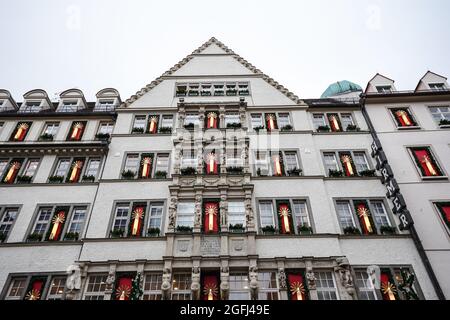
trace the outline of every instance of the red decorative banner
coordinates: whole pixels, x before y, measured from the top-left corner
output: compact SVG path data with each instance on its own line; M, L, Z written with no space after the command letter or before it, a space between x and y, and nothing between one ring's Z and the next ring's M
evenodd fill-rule
M268 131L271 131L277 129L277 123L275 114L267 114L266 117L266 126Z
M131 228L130 232L131 236L140 236L142 231L142 229L143 221L145 213L145 207L141 206L136 206L133 211L131 216L131 220L130 224L131 224L130 228Z
M399 110L395 112L395 115L401 127L413 126L414 124L408 113L404 110Z
M202 289L203 287L203 300L219 300L219 285L218 276L216 275L204 275Z
M150 178L151 174L151 170L152 158L149 156L144 156L141 161L141 177L139 178L147 179L145 178Z
M425 176L439 176L440 172L433 162L432 159L431 155L428 150L424 149L418 150L420 149L415 149L417 150L413 150L414 155L419 163Z
M217 202L206 202L204 206L204 232L207 233L217 233L218 231L218 214L219 210Z
M28 131L29 127L30 126L26 123L19 123L17 127L16 132L13 139L16 141L23 141Z
M303 276L300 274L288 274L287 278L289 287L290 295L290 299L293 300L307 300L305 285Z
M443 213L443 215L447 224L450 223L450 205L446 206L442 206L441 209Z
M71 141L72 140L78 141L81 140L82 135L84 130L84 124L80 122L79 122L72 124L72 131L70 137Z
M383 300L396 300L396 298L397 290L395 286L392 282L390 275L387 273L383 272L380 276L381 290L383 296Z
M213 153L209 153L206 157L206 173L209 174L218 174L218 169L217 158L215 154Z
M80 160L77 160L72 163L71 172L69 178L69 182L78 182L80 178L82 169L84 164L84 161Z
M40 279L35 279L37 280L32 280L31 286L29 286L29 290L26 294L24 299L27 300L41 300L42 296L42 293L44 285L44 281Z
M21 162L17 161L13 161L10 165L10 166L5 177L3 181L5 183L12 184L14 181L19 171L21 166Z
M206 123L207 129L214 128L214 129L217 128L217 114L214 112L209 112L207 116L207 125Z
M115 296L116 300L130 300L130 297L132 289L132 278L130 277L120 277L117 283L117 287L115 291Z
M340 125L340 121L339 120L338 115L334 114L330 114L332 115L328 115L329 123L330 123L330 127L333 132L337 132L342 131L342 129Z
M281 232L283 234L289 234L295 232L292 228L291 221L291 214L290 209L288 204L279 204L278 208L279 218L280 218Z
M371 219L371 215L369 209L368 209L366 204L360 202L357 206L357 214L359 218L360 224L362 227L364 235L365 234L373 234L374 232L374 227L372 224Z
M53 241L58 241L60 238L66 219L66 210L57 210L53 217L52 222L50 228L50 233L48 237L48 240Z
M354 176L355 174L355 172L353 166L353 161L350 155L342 155L341 158L341 160L344 170L346 176Z
M153 134L157 133L158 123L158 117L156 116L151 116L149 120L149 127L148 132L152 134Z

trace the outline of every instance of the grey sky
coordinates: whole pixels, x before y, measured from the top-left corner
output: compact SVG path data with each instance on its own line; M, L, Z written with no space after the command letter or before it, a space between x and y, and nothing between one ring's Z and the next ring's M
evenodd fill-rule
M2 43L0 65L0 88L8 89L17 101L22 101L22 95L29 90L41 87L51 95L72 87L77 87L83 90L88 100L93 100L96 92L105 87L116 87L124 100L168 69L211 37L215 37L267 74L303 98L319 97L331 82L346 79L364 86L377 71L396 80L397 89L413 89L422 75L428 70L450 77L450 0L361 0L269 1L239 0L213 1L209 0L173 1L103 0L78 1L54 0L0 0L0 36Z

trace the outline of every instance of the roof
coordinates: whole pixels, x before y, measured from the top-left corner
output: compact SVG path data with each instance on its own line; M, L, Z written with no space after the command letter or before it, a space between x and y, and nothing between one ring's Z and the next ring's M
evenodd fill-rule
M176 71L189 62L195 55L200 53L213 44L217 45L219 47L227 53L233 56L233 58L243 65L245 67L254 73L262 75L262 79L275 88L287 97L297 104L300 104L301 102L300 98L289 90L267 75L263 73L258 69L226 46L221 42L214 37L212 37L200 47L184 58L160 76L137 92L129 98L123 103L122 103L121 107L126 107L154 88L164 80L163 77L172 75Z
M327 88L321 96L321 98L325 98L351 92L356 92L361 91L362 93L362 89L361 86L347 80L342 80L344 81L339 81L332 84Z
M433 74L446 80L447 80L447 78L443 76L433 72L429 70L424 74L424 75L419 81L414 91L417 91L421 83L425 77L429 74Z

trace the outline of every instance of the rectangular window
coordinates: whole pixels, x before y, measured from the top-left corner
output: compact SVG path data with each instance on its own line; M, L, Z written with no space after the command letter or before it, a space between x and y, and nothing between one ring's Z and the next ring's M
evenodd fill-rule
M96 111L114 111L115 107L115 103L114 100L110 99L112 100L99 100L94 109Z
M248 300L250 299L249 288L249 284L248 277L247 273L231 273L229 277L229 283L230 287L229 294L229 300Z
M371 200L370 203L372 207L372 214L375 224L379 227L383 226L387 226L390 227L391 225L387 212L385 208L384 202L380 200Z
M307 206L306 201L302 200L293 200L293 211L294 219L296 226L304 226L311 227L311 224L309 220L308 210Z
M143 293L143 300L161 300L162 294L161 296L162 274L156 273L148 273L146 274L145 275Z
M9 163L9 159L0 159L0 177L3 177L6 171L6 167L7 168Z
M0 212L0 235L5 238L4 239L0 241L1 242L6 240L17 217L19 209L17 208L5 208L2 213L1 209Z
M129 216L130 207L129 209L129 203L124 203L126 204L118 204L116 207L115 214L115 218L113 224L112 230L115 231L119 231L119 230L123 232L123 234L126 234L127 227Z
M160 202L150 203L149 221L148 224L149 229L150 228L157 228L162 229L162 217L163 213L164 203Z
M24 169L22 172L22 176L30 177L34 177L35 174L38 166L40 162L40 159L28 159L28 160L25 165Z
M337 201L336 204L338 216L339 221L342 228L344 230L347 228L353 228L355 227L355 223L351 208L350 203L349 201Z
M100 165L101 159L97 158L85 159L87 158L58 158L53 173L53 175L49 177L49 182L57 182L76 183L82 180L86 181L91 179L87 178L88 172L95 173L94 176L96 176L96 166ZM92 163L89 162L92 160ZM88 164L88 166L85 165Z
M225 114L225 127L227 127L229 125L239 124L240 122L240 118L239 113L235 112L229 112Z
M193 227L194 225L194 218L195 206L194 202L180 202L178 203L177 214L177 226L182 226Z
M439 202L435 204L441 216L442 220L449 230L450 230L450 202Z
M323 127L327 126L327 123L324 114L313 114L313 121L314 129L317 130L318 130L319 127Z
M128 154L126 160L125 164L124 171L131 171L135 173L137 173L137 171L139 164L139 155L137 154Z
M260 201L259 203L260 219L260 223L262 228L269 226L275 226L274 219L274 214L273 205L272 201Z
M20 112L26 112L33 113L41 111L41 101L26 101L20 108Z
M297 169L299 169L299 165L297 156L297 152L293 151L285 151L287 152L284 152L285 169L287 174L289 174L292 170Z
M265 176L270 174L269 170L269 166L267 154L265 151L258 151L256 152L255 161L255 165L256 173L259 177L260 175Z
M186 114L185 118L184 123L185 126L190 125L199 125L199 115L197 114Z
M54 176L65 177L69 169L71 161L67 158L62 158L64 159L59 159L56 167L54 172Z
M89 275L88 280L84 296L84 300L104 300L105 291L106 289L106 285L107 275Z
M429 109L431 113L433 118L438 125L450 125L450 108L447 106L437 106L435 107L430 107Z
M32 233L33 234L44 236L47 230L48 225L49 226L52 215L53 208L51 207L44 207L46 208L41 208L39 209L37 217Z
M157 172L166 172L167 175L169 172L169 155L167 154L158 154L156 158L155 174Z
M228 223L231 225L236 225L240 224L244 226L244 228L246 224L245 205L243 201L237 201L231 200L233 201L228 201Z
M27 283L26 278L22 277L18 278L13 278L10 284L8 291L6 295L5 300L20 300L25 293L26 287L25 289L26 281Z
M80 236L83 229L84 221L85 221L87 208L85 207L75 207L73 210L71 220L68 228L67 233L78 234L78 236Z
M101 122L99 125L98 131L97 134L107 134L111 135L113 131L114 127L114 123L112 122Z
M54 138L56 135L59 129L59 122L47 122L44 127L44 129L42 133L44 135L52 136Z
M364 270L365 271L359 270L361 271L355 271L355 282L356 286L358 289L358 296L360 300L378 300L377 297L371 278L369 276L368 272Z
M280 129L282 129L286 127L291 126L290 117L289 118L289 113L279 113L278 116L278 125Z
M161 128L172 128L173 126L173 115L163 115L161 121Z
M440 177L444 176L444 175L431 150L429 147L411 147L409 149L415 161L416 165L422 177Z
M317 279L316 282L317 291L318 299L321 300L338 300L338 298L336 286L334 278L332 272L315 272L315 275Z
M353 126L354 124L353 118L351 114L349 113L345 113L341 114L341 122L344 130L347 130L348 128L348 126Z
M63 100L57 111L60 112L74 112L78 111L78 106L77 108L78 103L77 101L73 101Z
M18 122L16 126L11 135L9 140L12 141L16 142L20 142L24 141L32 125L32 122Z
M265 127L264 126L264 124L262 114L251 114L251 125L252 129L259 128Z
M66 277L64 276L56 276L51 279L50 287L49 287L47 296L47 300L62 300L63 295L66 281Z
M186 168L190 167L195 168L197 167L197 161L198 161L194 150L192 149L184 149L183 152L181 162L181 168Z
M68 141L81 141L86 128L87 122L85 121L73 121L66 139Z
M328 153L328 152L323 154L324 157L325 167L326 174L329 175L330 171L337 171L339 170L339 166L336 158L336 154L333 152Z
M429 86L431 90L436 91L445 91L446 89L445 84L443 83L429 83Z
M90 177L94 177L94 179L96 179L99 171L101 160L100 158L93 158L89 159L87 167L86 166L85 176Z
M258 296L258 300L279 300L279 292L277 280L276 272L259 272L258 277L259 287Z
M392 93L392 87L389 85L385 86L376 86L377 92L380 93Z
M410 108L392 108L390 110L395 120L397 127L400 128L415 127L418 125L409 109Z
M358 173L369 170L370 169L369 166L365 152L354 152L353 155L353 159L356 169Z
M173 275L172 286L172 300L190 300L191 298L191 292L190 288L191 284L191 274L189 273L174 273Z
M134 120L133 128L132 131L135 132L143 133L145 132L146 122L146 116L136 116Z

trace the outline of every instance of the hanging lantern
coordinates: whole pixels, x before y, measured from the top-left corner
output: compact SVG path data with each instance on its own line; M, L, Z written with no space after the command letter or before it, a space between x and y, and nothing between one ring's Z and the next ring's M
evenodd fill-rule
M16 133L14 137L14 140L22 141L24 138L26 134L29 127L29 125L25 123L21 123L18 127Z
M409 116L407 112L403 110L400 110L396 112L396 114L399 120L403 127L404 126L411 126L412 124L410 120Z
M344 165L346 170L347 176L352 176L354 175L354 171L353 170L351 157L347 155L345 155L341 157L341 159Z
M142 167L142 171L141 176L143 178L148 178L150 175L151 170L151 166L152 158L150 157L144 157L141 162Z
M359 205L357 211L357 213L362 222L363 225L366 232L370 234L371 233L373 233L373 228L370 221L369 216L369 212L365 205Z
M291 214L288 206L284 204L279 206L279 213L281 220L282 225L282 229L283 233L291 233L290 220L290 218Z
M154 116L150 118L149 131L151 133L156 133L158 120L156 116Z
M141 224L142 220L144 216L144 208L140 207L136 207L132 214L133 225L132 223L132 235L135 236L140 234Z
M84 125L80 122L76 122L78 123L75 123L72 130L71 139L74 140L80 140L82 132Z
M217 204L215 203L210 203L205 206L206 224L206 231L208 232L212 232L217 231L216 228L216 223L215 223L218 211Z
M294 282L290 284L290 291L294 299L292 300L304 300L303 295L304 297L305 291L303 283L299 282Z
M83 161L75 161L72 165L72 169L71 174L69 180L70 182L74 182L78 181L83 165Z
M278 155L277 155L273 157L274 165L274 169L276 177L277 176L281 176L282 174L282 169L280 160L280 156Z
M21 163L16 161L16 162L11 163L10 167L6 176L4 180L5 183L12 183L14 180L21 166Z
M217 126L217 114L213 112L209 112L207 116L207 128L216 128Z
M66 217L64 211L60 211L59 213L54 216L52 220L53 226L50 234L48 239L51 240L56 240L58 239L60 234Z
M330 116L330 121L333 128L333 131L341 131L339 124L339 123L336 116L335 115L331 115L333 116Z
M421 160L421 162L425 165L432 176L434 176L438 175L438 174L435 169L432 162L431 161L430 157L428 155L424 155Z

